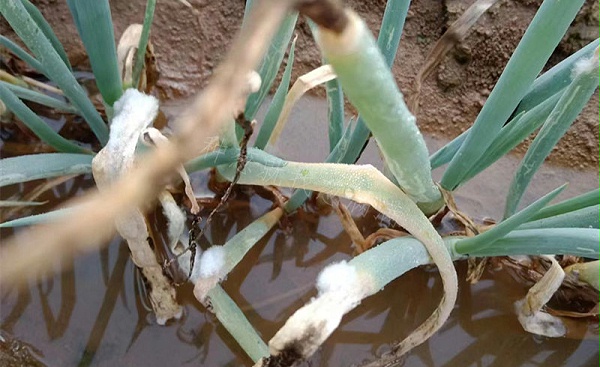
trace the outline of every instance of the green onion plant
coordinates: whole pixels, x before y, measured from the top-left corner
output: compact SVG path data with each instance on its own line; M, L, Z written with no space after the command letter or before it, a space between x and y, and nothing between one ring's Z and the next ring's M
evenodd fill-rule
M311 5L303 1L283 20L258 70L262 83L259 91L249 96L243 109L245 118L252 121L271 90L288 50L287 63L252 148L247 149L243 171L238 172L240 128L235 136L233 118L219 136L220 146L185 163L185 169L191 173L215 167L229 181L239 173L239 184L289 187L296 190L282 208L273 209L240 231L221 247L225 260L217 272L192 276L197 300L206 304L257 366L290 365L311 356L339 324L344 314L359 306L360 302L414 267L435 263L444 282L444 296L433 315L382 359L391 363L436 332L450 315L457 297L457 275L452 261L473 257L517 255L566 254L598 259L599 191L595 190L554 205L548 205L565 187L558 188L519 211L519 204L534 175L557 142L575 120L598 86L598 39L543 74L539 74L585 1L544 0L471 128L430 156L413 114L409 110L390 70L397 52L410 1L388 0L379 36L376 40L357 14L337 2L325 0ZM370 205L402 226L410 235L383 242L346 262L325 267L317 282L318 295L294 314L267 344L219 284L255 244L273 228L282 216L296 211L314 191ZM83 117L103 147L109 141L109 128L75 78L66 53L42 15L29 0L0 1L0 11L28 50L21 49L15 41L0 35L0 44L57 85L66 97L67 103L37 91L0 81L0 99L40 139L57 152L0 159L0 186L59 176L89 173L94 152L58 135L22 101L29 101ZM299 15L307 17L325 63L332 66L337 78L326 83L329 154L321 163L290 162L265 152L280 115L289 89L294 62L296 39L291 40ZM504 217L497 225L474 236L441 236L427 218L447 205L444 193L451 194L536 132L538 132L516 172L506 202ZM89 1L66 0L90 60L96 82L109 113L124 91L117 63L113 27L108 0ZM157 1L148 0L142 33L133 69L133 87L138 85ZM371 137L378 143L388 172L387 176L374 167L354 164ZM72 209L63 209L1 223L0 227L12 227L57 221ZM360 114L355 122L345 123L344 98L348 99ZM326 280L333 273L346 274L353 281L342 285ZM439 185L432 179L432 169L447 165ZM247 1L246 16L252 12L253 1Z

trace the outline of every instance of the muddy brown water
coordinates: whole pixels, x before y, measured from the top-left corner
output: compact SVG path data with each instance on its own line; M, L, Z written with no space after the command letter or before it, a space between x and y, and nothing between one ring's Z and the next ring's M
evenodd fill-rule
M184 318L164 326L157 325L145 302L139 281L125 245L118 237L107 247L65 263L57 263L52 274L32 276L28 286L21 290L4 289L0 305L0 366L29 365L70 366L251 366L250 360L214 317L194 299L191 286L179 288L179 298L185 309ZM567 338L552 339L535 336L523 331L513 310L513 303L526 295L528 286L516 281L504 271L488 269L479 283L471 286L465 282L466 263L456 262L461 282L458 302L447 324L427 342L409 353L404 366L587 366L598 365L598 328L590 327L571 332ZM293 216L289 228L275 228L252 249L223 285L264 339L269 340L291 314L317 293L312 285L324 265L352 257L352 245L335 215L306 214ZM344 317L340 326L310 361L311 366L347 366L369 360L387 350L390 342L404 337L424 320L436 306L441 295L442 284L434 268L419 268L405 274ZM318 123L326 118L325 105L320 101L307 97L296 107L273 152L289 160L322 161L327 153L326 126ZM509 156L459 190L456 196L461 209L480 219L486 217L501 218L504 197L519 157ZM210 243L221 244L270 208L271 202L246 190L239 190L233 200L236 205L216 216L207 234ZM570 170L547 165L538 174L524 200L525 205L566 181L571 183L561 199L598 187L598 172ZM61 184L42 198L55 204L84 188L94 186L91 177L83 177ZM351 205L350 209L365 232L377 225L376 214L359 205ZM376 149L371 143L360 162L382 165ZM207 195L206 173L193 176L198 195ZM31 189L32 183L4 189L1 197ZM443 141L427 139L431 150L437 149Z

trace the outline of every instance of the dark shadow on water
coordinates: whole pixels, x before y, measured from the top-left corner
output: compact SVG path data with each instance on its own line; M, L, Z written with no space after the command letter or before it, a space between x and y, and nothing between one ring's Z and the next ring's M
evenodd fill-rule
M118 257L110 276L106 287L106 291L96 318L84 349L83 354L78 364L79 367L86 367L91 365L93 361L96 352L103 339L107 327L117 302L123 281L127 262L129 258L129 252L127 247L123 245L118 245ZM137 326L135 331L138 332Z

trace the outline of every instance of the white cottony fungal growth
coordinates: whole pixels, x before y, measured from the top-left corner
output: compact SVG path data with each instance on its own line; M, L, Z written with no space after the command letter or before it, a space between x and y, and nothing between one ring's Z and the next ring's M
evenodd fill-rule
M596 48L595 52L590 58L586 58L578 61L574 66L572 72L572 78L574 78L581 74L587 74L595 72L597 73L596 69L598 69L599 65L599 50L600 49Z
M223 270L225 264L226 254L225 250L223 246L213 246L205 251L200 259L199 270L199 274L201 278L208 278L216 276L220 276Z
M124 136L135 135L134 140L137 142L140 132L151 124L158 111L159 103L155 97L142 93L135 89L131 88L126 90L120 98L114 104L114 117L110 126L110 141L122 141Z
M163 211L164 216L167 220L168 226L168 234L169 248L172 253L176 253L176 248L181 236L185 230L185 224L186 218L185 214L175 201L171 194L164 190L160 195L159 198Z
M370 278L364 274L358 273L355 267L345 261L325 267L318 278L317 283L319 295L306 305L294 313L285 324L269 342L269 346L271 355L277 355L291 346L305 358L313 354L330 334L336 329L344 315L359 304L361 300L375 292Z
M341 262L330 265L323 269L319 275L316 285L320 295L327 292L347 292L351 293L355 290L358 277L356 269L345 261L341 261Z
M128 89L114 105L114 117L110 126L110 137L108 143L94 158L92 162L92 168L94 179L100 191L106 190L114 182L134 168L136 162L135 151L141 132L151 125L158 111L158 100L152 96L146 95L134 89ZM115 223L118 232L127 242L135 265L140 267L149 284L150 292L149 298L156 315L158 323L162 324L172 318L180 318L183 309L177 304L175 290L163 273L162 269L148 240L150 236L146 221L141 211L137 208L131 208L130 212L121 214L116 218ZM172 232L180 231L173 226ZM181 226L175 222L175 226Z
M225 276L227 272L225 265L226 265L226 252L223 246L213 246L204 252L200 258L196 257L196 264L194 268L190 279L194 284L194 295L200 302L204 304L209 291L219 283Z

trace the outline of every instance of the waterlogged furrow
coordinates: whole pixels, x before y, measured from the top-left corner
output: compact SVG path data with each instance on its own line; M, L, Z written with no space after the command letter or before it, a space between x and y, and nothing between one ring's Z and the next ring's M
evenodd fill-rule
M399 349L404 352L421 343L441 327L448 317L456 300L457 292L457 277L452 260L442 240L426 217L412 200L373 166L367 165L360 166L322 163L316 164L291 162L281 167L267 167L255 162L248 162L238 182L242 184L265 185L273 185L317 191L350 199L360 203L368 204L394 220L424 244L434 263L438 266L444 285L445 294L437 310L410 336L402 342ZM393 278L382 279L375 271L361 276L371 278L373 285L364 289L360 294L361 299L377 292ZM231 164L221 171L227 178L232 178L235 173L235 167ZM306 333L294 331L290 336L301 342ZM311 341L324 340L333 329L328 328L317 332L326 334L324 338L312 338ZM306 348L306 359L316 348ZM357 302L348 308L346 312L356 306ZM288 345L279 341L278 345ZM309 329L312 324L305 324Z

